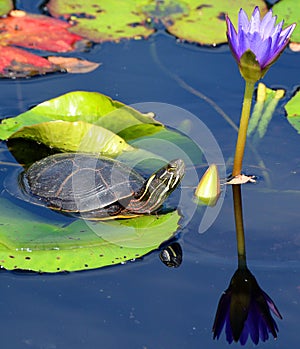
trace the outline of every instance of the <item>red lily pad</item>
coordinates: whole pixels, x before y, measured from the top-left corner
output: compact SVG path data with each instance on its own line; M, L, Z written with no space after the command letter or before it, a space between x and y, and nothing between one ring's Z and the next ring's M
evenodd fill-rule
M59 66L54 64L50 62L45 58L38 56L21 49L15 47L3 46L0 45L0 77L12 78L29 77L35 75L40 75L61 70Z
M15 45L33 49L50 51L55 52L66 52L73 51L76 47L76 43L82 40L81 36L69 32L68 29L71 25L63 21L45 16L42 15L28 14L22 11L12 11L11 15L5 18L0 18L0 31L1 29L0 45Z
M78 45L86 44L87 41L80 36L69 32L68 29L71 25L63 21L46 16L40 15L28 14L23 11L13 10L6 18L0 18L0 77L15 78L21 78L36 75L41 75L52 72L61 71L68 71L68 69L62 65L16 47L16 46L38 50L45 50L55 52L67 52L74 51ZM97 68L91 61L90 70ZM85 70L81 68L81 73Z

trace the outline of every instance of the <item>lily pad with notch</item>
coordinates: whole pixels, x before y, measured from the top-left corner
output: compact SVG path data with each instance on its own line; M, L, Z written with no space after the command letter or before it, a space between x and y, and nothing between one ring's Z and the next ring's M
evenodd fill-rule
M177 211L157 216L144 216L128 220L105 222L99 222L89 225L83 220L70 221L68 225L60 219L55 220L54 213L48 219L16 205L4 198L0 198L0 217L1 221L0 230L0 263L1 267L11 271L17 269L53 273L65 271L77 271L103 267L122 263L139 258L158 248L160 244L173 236L177 229L180 217Z

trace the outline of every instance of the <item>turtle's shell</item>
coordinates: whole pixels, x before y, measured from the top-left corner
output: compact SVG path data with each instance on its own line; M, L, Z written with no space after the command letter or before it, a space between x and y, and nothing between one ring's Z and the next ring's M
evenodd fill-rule
M124 207L130 201L133 196L142 186L144 182L143 177L125 165L118 161L103 157L94 157L86 154L64 153L52 155L34 163L23 175L22 180L23 189L26 193L35 196L33 202L43 204L55 209L71 212L90 212L107 208L115 203L119 205L124 201Z

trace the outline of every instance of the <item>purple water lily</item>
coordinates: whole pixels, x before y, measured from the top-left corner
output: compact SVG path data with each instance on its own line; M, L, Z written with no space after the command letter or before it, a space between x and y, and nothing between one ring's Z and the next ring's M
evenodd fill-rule
M236 60L240 65L241 58L245 52L250 50L254 55L259 65L261 71L263 71L276 61L279 56L287 45L296 24L293 24L284 29L283 28L284 21L282 21L276 25L275 24L277 17L273 15L271 9L261 20L259 8L255 7L250 20L248 19L247 15L243 9L240 9L238 21L238 31L236 31L228 16L226 16L228 42L232 52Z
M249 270L246 268L239 268L232 277L229 287L223 294L220 299L213 327L213 338L219 338L225 324L226 339L230 343L239 341L242 345L246 344L249 334L254 344L258 344L259 340L266 341L269 337L270 332L274 338L277 338L278 327L271 314L270 309L277 317L282 318L274 303L271 299L259 286L255 278Z

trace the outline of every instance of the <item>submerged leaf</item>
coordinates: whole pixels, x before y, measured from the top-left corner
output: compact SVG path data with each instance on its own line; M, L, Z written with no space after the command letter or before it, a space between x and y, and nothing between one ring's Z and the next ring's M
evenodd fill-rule
M259 83L257 91L257 100L254 106L252 114L249 123L247 135L249 137L250 135L253 139L254 143L256 143L263 138L266 132L268 127L279 101L284 97L285 91L281 89L275 90L267 88L263 83Z
M92 71L96 69L100 66L100 63L91 62L86 60L79 59L74 57L68 57L48 56L48 61L58 66L62 69L64 69L69 73L87 73Z

